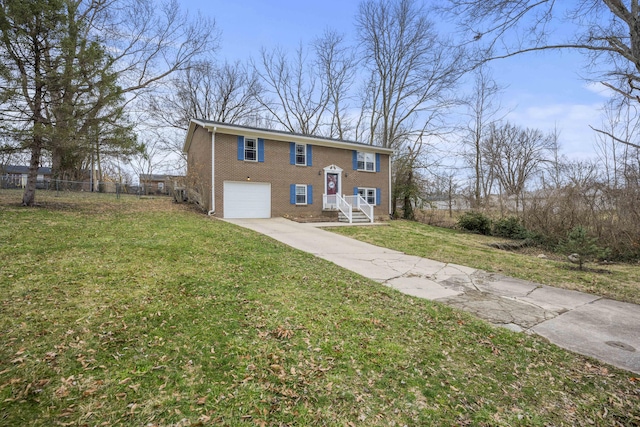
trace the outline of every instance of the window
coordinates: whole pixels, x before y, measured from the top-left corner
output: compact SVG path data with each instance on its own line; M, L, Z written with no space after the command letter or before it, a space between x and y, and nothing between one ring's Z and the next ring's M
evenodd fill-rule
M158 190L162 191L163 189L164 191L164 184L163 182L159 182L158 185Z
M312 185L296 184L290 184L290 204L299 205L313 205L313 190Z
M308 144L301 144L290 142L289 161L291 165L302 166L312 166L312 145Z
M357 170L368 171L375 172L375 154L373 153L357 152Z
M257 161L257 144L255 139L246 138L245 140L244 147L244 160L249 161Z
M360 195L368 204L372 205L376 205L376 194L377 192L375 188L358 188L358 195Z
M246 138L240 134L237 138L237 159L240 161L265 162L265 142L263 138Z
M301 165L305 166L307 164L306 155L306 146L302 144L295 144L295 164L297 165Z
M299 205L303 205L307 204L307 186L305 185L296 185L296 204Z

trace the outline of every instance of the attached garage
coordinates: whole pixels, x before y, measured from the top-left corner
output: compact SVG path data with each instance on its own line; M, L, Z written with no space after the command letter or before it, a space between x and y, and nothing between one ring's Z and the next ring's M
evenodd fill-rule
M245 182L239 182L225 181L223 185L223 212L224 218L271 218L271 183Z

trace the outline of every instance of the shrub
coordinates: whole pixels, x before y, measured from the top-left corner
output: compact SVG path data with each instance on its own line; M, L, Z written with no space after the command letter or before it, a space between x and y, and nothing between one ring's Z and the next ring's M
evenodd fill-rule
M518 239L520 240L530 238L531 236L527 229L523 226L519 218L514 216L502 218L493 224L493 236L514 239Z
M466 212L458 218L457 226L461 229L468 231L485 235L489 235L491 232L491 221L488 217L483 214L479 212Z

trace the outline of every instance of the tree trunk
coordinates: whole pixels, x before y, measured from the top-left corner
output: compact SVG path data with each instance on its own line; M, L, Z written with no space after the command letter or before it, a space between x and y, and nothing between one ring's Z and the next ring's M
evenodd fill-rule
M481 205L481 141L477 137L475 144L475 151L476 149L475 158L475 178L474 201L474 208L479 209Z
M403 217L404 219L413 220L415 219L415 216L412 204L411 195L414 183L413 182L413 169L409 168L407 172L407 180L403 183L404 187L404 196Z
M31 156L27 184L23 193L22 206L33 206L35 203L35 198L36 188L38 169L40 165L40 160L42 148L42 142L40 137L34 137L33 145L31 149Z

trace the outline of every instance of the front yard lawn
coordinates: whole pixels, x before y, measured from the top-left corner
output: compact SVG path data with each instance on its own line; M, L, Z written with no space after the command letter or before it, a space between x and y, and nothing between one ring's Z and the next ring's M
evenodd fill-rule
M401 426L406 425L543 426L598 425L625 426L640 425L640 381L635 375L562 350L540 339L495 328L446 306L410 297L245 229L206 217L166 200L116 199L81 199L40 195L41 207L23 208L0 196L0 426L107 426L270 425Z
M557 287L585 292L621 301L640 304L640 264L610 264L603 266L592 264L586 264L587 270L581 271L558 256L545 259L536 257L541 253L530 249L525 253L513 252L492 248L487 244L502 240L492 237L467 233L445 228L441 228L410 221L397 220L389 222L388 227L335 227L328 230L380 246L400 251L412 255L419 256L447 263L453 263Z

